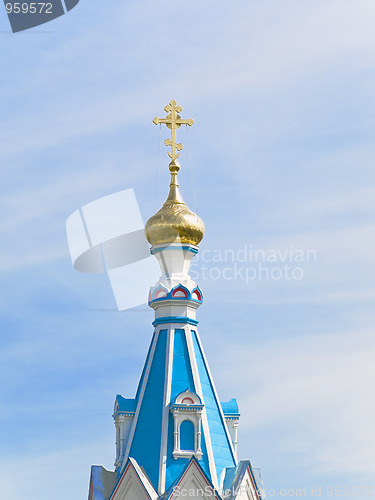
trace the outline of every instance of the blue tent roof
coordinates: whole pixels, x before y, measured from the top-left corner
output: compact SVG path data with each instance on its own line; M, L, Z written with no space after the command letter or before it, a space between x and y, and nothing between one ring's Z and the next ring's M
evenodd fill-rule
M227 430L224 414L238 415L238 406L235 400L221 404L217 397L212 378L196 331L181 328L170 331L161 329L154 335L135 399L127 399L117 395L118 412L135 412L133 428L129 436L128 452L124 458L132 457L141 465L156 491L158 491L161 468L165 469L165 491L169 488L185 469L191 457L173 455L174 447L174 417L170 410L174 408L173 403L179 395L187 390L199 396L202 405L195 405L198 411L202 411L201 446L202 455L199 460L199 465L210 480L215 480L212 476L214 469L216 478L220 477L223 469L237 466L230 437ZM166 461L161 464L161 449L166 449ZM165 402L169 409L165 412L164 399L167 392L170 398ZM167 378L167 366L171 366L171 373ZM173 335L173 340L169 340L169 335Z

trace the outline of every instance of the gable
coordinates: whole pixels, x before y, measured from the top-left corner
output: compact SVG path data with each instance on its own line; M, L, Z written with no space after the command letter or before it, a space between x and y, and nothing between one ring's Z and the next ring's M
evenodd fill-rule
M121 498L125 499L134 500L144 500L145 497L143 492L134 484L130 481L127 484L123 494Z
M238 486L236 486L233 497L233 500L258 500L259 498L256 489L256 487L248 466L245 473L242 478Z
M219 500L219 499L211 483L195 459L192 459L179 481L172 488L171 493L168 499L173 500L183 497L192 497L196 499L205 499L210 498Z
M158 496L151 484L134 459L130 458L126 467L121 477L110 498L110 500L157 500Z

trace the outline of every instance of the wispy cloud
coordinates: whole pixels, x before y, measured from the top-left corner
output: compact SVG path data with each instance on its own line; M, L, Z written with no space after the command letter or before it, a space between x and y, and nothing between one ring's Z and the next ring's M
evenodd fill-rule
M344 473L372 473L375 465L373 454L375 443L375 434L372 421L375 410L375 400L372 389L372 381L375 375L374 363L375 349L372 331L332 332L331 333L269 342L245 347L235 342L225 356L219 356L215 364L217 380L226 393L233 394L232 380L236 380L236 394L240 403L241 414L240 431L247 442L254 435L272 435L279 454L293 452L296 463L300 460L313 465L313 469L321 474L325 472ZM220 374L220 366L226 366L225 377ZM299 450L297 445L301 442L306 444ZM284 433L276 434L281 427ZM228 365L228 359L236 361Z

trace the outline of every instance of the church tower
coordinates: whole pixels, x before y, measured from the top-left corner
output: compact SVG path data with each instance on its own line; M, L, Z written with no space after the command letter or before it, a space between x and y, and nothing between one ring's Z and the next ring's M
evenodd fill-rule
M171 138L165 141L166 146L171 147L169 168L171 177L169 194L161 209L147 221L145 228L146 236L151 246L151 251L160 265L161 275L157 283L151 287L147 304L155 310L154 331L135 397L131 399L118 395L115 400L113 417L116 429L116 448L115 471L106 471L103 467L93 466L91 471L89 500L141 500L174 499L180 496L240 500L261 500L259 489L249 460L237 460L237 424L240 416L236 399L220 403L198 331L196 313L203 301L202 291L189 275L190 264L204 235L204 222L186 206L180 193L177 177L180 167L177 160L183 145L176 142L176 131L183 124L191 126L194 120L180 119L181 107L173 99L165 108L166 118L154 118L154 124L164 123L171 131Z

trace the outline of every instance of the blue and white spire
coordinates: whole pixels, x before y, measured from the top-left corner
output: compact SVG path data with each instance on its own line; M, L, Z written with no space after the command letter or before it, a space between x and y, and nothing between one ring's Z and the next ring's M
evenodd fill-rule
M214 486L219 488L219 478L225 468L237 466L234 447L197 330L196 309L202 304L202 292L188 274L189 262L198 249L191 245L174 245L153 247L151 252L157 256L162 269L162 276L156 285L151 288L149 305L155 310L154 334L139 387L132 424L127 436L121 459L123 468L130 456L142 466L158 494L164 493L182 473L191 458L195 457ZM130 407L118 398L115 416L119 415L123 403L123 416Z
M151 246L151 252L159 262L161 275L156 284L150 288L149 305L155 312L153 335L135 398L127 400L121 396L116 397L113 415L116 427L116 472L110 473L98 468L93 468L90 500L134 500L175 498L175 489L191 485L195 488L209 488L213 493L212 498L221 498L219 492L228 483L239 485L247 484L251 490L251 496L242 496L240 489L233 491L232 499L259 498L255 480L249 461L237 463L236 450L239 413L236 401L221 403L219 399L198 332L196 313L203 300L202 291L189 275L189 267L204 233L204 225L200 218L188 209L179 192L177 177L179 165L172 156L170 167L171 175L170 192L161 210L149 219L146 225L146 234ZM166 120L178 121L181 108L172 100L166 111L171 111ZM110 496L103 493L100 485L113 481L113 490ZM182 145L174 145L180 151Z

